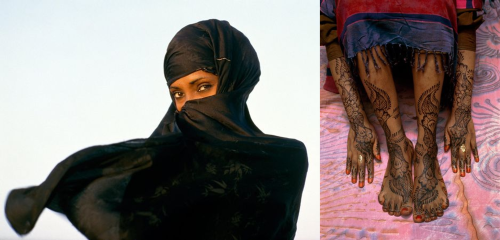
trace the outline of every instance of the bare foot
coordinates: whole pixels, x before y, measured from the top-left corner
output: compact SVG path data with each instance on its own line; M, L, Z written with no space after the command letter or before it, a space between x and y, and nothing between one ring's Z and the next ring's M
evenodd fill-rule
M439 101L440 83L429 88L421 94L417 103L419 136L415 147L416 157L414 165L414 188L413 192L414 212L413 214L414 222L420 223L424 221L427 222L434 220L443 215L443 211L447 208L449 204L446 188L440 170L439 162L437 160L436 127L439 109Z
M437 146L429 151L425 150L421 143L417 142L416 153L417 151L417 156L414 167L415 176L413 196L414 206L414 212L413 217L415 222L419 223L432 221L442 216L444 211L449 205L449 200L448 200L446 187L440 171L439 163L437 160Z
M411 214L413 204L411 195L413 188L411 164L415 154L412 142L401 132L400 134L396 134L388 141L389 159L381 189L378 198L380 204L383 205L383 211L396 216L402 215L406 216Z

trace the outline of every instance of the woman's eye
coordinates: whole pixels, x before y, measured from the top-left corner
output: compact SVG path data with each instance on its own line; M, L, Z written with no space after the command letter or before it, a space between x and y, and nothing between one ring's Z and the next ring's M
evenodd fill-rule
M180 98L184 96L185 95L181 92L174 92L173 95L174 98Z
M200 86L199 85L198 92L209 90L212 86L213 85L208 84L204 84Z

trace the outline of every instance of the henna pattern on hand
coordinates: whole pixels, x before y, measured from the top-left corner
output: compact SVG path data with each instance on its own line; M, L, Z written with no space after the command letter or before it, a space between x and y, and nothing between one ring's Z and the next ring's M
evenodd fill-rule
M471 119L471 105L472 89L474 70L469 68L469 67L461 62L465 59L463 55L459 50L458 55L459 60L457 65L456 78L456 84L453 103L455 118L455 124L450 129L450 141L452 152L452 166L456 167L456 162L459 157L460 146L465 145L466 137L468 133L468 126Z
M439 107L439 99L435 96L441 85L438 83L422 93L418 101L417 108L418 113L423 116L419 123L424 130L424 134L422 143L417 143L416 153L422 157L423 167L422 174L416 178L415 184L414 199L415 209L418 214L432 214L425 211L422 205L429 204L438 198L438 192L437 188L438 184L438 180L435 173L437 159L437 144L435 139L437 122Z
M366 159L366 166L370 166L373 160L372 141L375 138L371 128L364 124L365 117L363 108L357 87L352 77L348 66L344 58L337 58L335 62L335 72L341 77L335 80L340 91L339 90L351 127L355 134L355 148L363 154ZM368 176L373 178L374 174L372 169L368 167Z

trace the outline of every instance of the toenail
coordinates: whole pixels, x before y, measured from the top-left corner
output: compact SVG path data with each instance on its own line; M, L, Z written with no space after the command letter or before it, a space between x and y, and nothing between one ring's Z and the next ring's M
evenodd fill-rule
M421 219L422 221L422 216L418 215L416 216L416 220L420 221Z
M376 156L377 160L381 160L381 158L380 154L377 154Z
M401 212L407 212L408 211L408 207L407 209L406 207L402 209Z

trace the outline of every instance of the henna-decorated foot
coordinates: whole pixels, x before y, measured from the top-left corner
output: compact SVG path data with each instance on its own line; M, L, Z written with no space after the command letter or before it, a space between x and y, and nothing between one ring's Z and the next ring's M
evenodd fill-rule
M414 171L415 175L413 195L414 197L414 212L413 217L415 222L419 223L432 221L444 215L444 211L449 205L449 200L448 200L446 187L442 177L436 153L432 154L433 151L426 151L419 141L416 148L417 156L414 166Z
M403 133L397 138L388 140L389 157L383 182L378 198L379 203L383 206L383 211L387 212L391 215L399 216L401 215L406 216L411 214L412 212L413 203L411 195L413 189L412 174L411 168L413 159L415 154L412 142Z
M420 223L434 220L443 215L443 211L447 208L449 204L446 187L441 174L439 163L437 159L436 127L437 123L439 109L440 87L440 82L430 87L424 88L417 102L418 124L418 140L415 148L416 156L414 167L414 186L413 195L414 209L413 214L414 222Z

